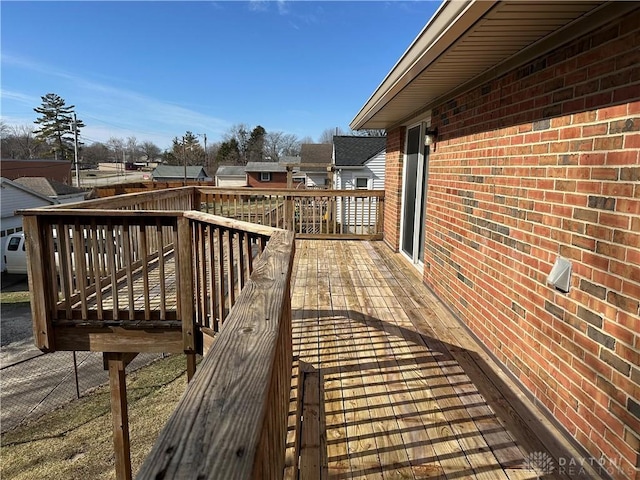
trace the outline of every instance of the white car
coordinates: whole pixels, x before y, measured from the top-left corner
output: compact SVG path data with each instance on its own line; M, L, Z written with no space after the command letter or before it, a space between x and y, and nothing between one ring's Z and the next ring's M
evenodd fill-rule
M27 274L27 266L25 244L25 239L23 231L18 233L14 233L8 236L5 247L4 256L4 260L6 272L10 274Z

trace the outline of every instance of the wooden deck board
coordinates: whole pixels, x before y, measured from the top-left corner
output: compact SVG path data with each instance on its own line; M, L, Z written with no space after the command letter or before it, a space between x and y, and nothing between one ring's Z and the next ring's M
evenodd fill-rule
M309 400L311 406L320 399L322 420L309 425L321 439L313 441L303 435L314 450L300 453L302 458L325 458L317 472L306 467L297 472L291 464L286 478L416 478L445 478L514 479L537 478L537 473L523 467L528 453L543 452L558 456L565 452L550 451L544 444L565 445L538 429L537 436L529 426L533 420L511 403L523 401L521 394L504 391L503 373L494 373L491 359L422 283L416 270L381 242L297 240L293 284L294 359L314 373L309 383L315 388ZM291 404L306 401L294 385ZM302 432L289 432L289 459L292 454L292 438ZM324 443L325 453L315 450ZM548 474L545 478L564 478Z

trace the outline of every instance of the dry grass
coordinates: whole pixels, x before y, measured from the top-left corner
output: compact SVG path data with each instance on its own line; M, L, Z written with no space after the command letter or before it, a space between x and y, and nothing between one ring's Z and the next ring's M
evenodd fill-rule
M24 303L28 304L30 300L29 291L13 291L11 292L0 292L0 304L7 305L11 304Z
M4 434L1 439L0 460L0 477L4 480L11 479L22 480L38 478L55 479L115 479L115 473L108 385L97 389L88 395L34 421ZM152 364L127 376L127 385L132 468L134 477L186 387L186 361L183 355L173 355Z

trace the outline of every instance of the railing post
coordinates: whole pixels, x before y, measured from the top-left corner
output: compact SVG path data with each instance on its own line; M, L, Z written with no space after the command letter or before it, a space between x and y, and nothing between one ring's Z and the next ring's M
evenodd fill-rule
M284 207L284 228L289 231L293 231L294 227L294 223L293 219L294 215L293 196L289 194L285 195Z
M382 196L378 198L377 209L377 229L376 234L384 234L384 218L385 202L385 198L386 197Z
M192 187L193 189L193 201L192 210L198 211L202 211L201 208L201 193L199 187Z
M187 356L187 374L189 381L195 373L195 362L196 346L195 335L193 269L192 255L193 241L190 222L188 218L182 216L177 218L177 231L178 243L176 249L176 269L178 274L177 285L178 305L180 317L182 324L183 345L184 351Z
M47 248L40 231L44 222L37 216L26 215L22 218L25 237L28 279L33 326L34 340L36 346L43 351L55 351L54 338L48 300L50 296L50 288L54 288L45 280L51 278L46 265L49 260ZM56 267L49 265L49 269Z
M115 454L115 460L116 478L119 480L131 480L132 476L130 454L130 443L128 421L128 414L126 384L126 372L125 374L126 363L125 354L121 353L113 353L105 352L104 357L109 372L109 376L112 422L113 428L113 438Z

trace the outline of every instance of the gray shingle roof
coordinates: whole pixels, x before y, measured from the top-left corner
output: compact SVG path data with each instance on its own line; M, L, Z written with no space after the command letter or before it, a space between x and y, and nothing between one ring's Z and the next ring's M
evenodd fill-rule
M248 162L245 168L245 172L286 172L286 167L276 162Z
M309 163L316 164L324 163L327 164L332 164L333 144L301 144L301 164Z
M223 165L218 167L216 174L218 176L246 176L245 166Z
M164 165L158 165L151 174L155 178L184 178L184 166ZM203 177L208 177L202 166L187 166L186 178L195 179Z
M41 177L21 177L14 180L15 182L28 188L31 190L48 197L52 197L86 193L85 191L76 187L70 186L54 180Z
M361 136L334 136L335 156L335 162L336 166L360 166L379 153L386 149L386 136L377 136L373 137Z

